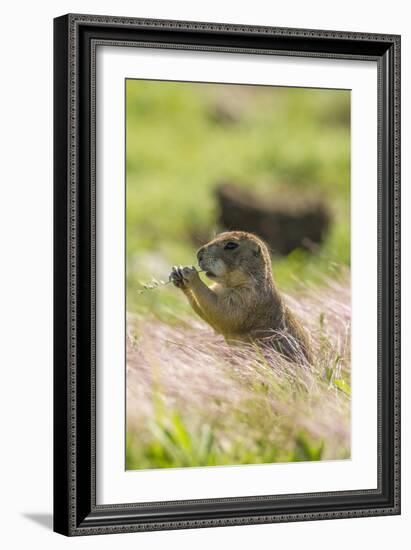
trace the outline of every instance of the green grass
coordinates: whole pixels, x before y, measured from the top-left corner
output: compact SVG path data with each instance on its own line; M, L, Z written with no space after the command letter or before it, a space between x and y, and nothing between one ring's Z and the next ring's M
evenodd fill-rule
M266 437L246 438L239 437L229 442L222 443L223 439L216 435L216 426L205 423L195 432L189 429L179 412L169 412L150 424L151 438L142 446L137 435L132 432L127 436L126 457L127 469L138 469L161 468L217 466L239 464L258 464L282 462L315 461L322 459L325 445L324 441L320 439L316 440L303 429L289 437L287 443L280 446L275 442ZM345 457L349 456L348 448L345 452ZM251 418L256 419L254 414Z

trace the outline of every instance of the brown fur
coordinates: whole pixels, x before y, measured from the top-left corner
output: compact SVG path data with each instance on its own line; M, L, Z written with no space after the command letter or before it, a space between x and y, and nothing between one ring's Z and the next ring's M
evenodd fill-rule
M262 343L275 345L283 354L291 358L303 357L311 362L311 350L308 336L301 323L286 305L273 281L270 255L266 246L259 238L249 232L233 231L221 234L201 248L197 253L200 267L214 283L209 287L202 282L195 267L174 267L170 277L176 286L182 289L196 313L229 341L257 341ZM235 249L225 249L227 243L234 243Z

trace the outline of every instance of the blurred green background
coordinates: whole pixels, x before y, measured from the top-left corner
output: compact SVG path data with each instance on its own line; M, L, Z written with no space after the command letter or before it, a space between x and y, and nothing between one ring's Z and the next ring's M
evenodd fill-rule
M133 313L153 315L168 321L182 314L193 315L189 306L172 285L138 294L141 284L154 278L167 281L172 264L196 264L193 234L210 235L216 230L217 206L213 191L220 182L226 180L251 188L257 192L274 194L285 187L320 195L331 207L334 221L326 241L316 254L297 249L285 257L273 257L274 276L281 290L292 290L302 282L320 285L323 277L336 276L350 261L350 91L338 90L127 80L126 85L126 189L127 309Z

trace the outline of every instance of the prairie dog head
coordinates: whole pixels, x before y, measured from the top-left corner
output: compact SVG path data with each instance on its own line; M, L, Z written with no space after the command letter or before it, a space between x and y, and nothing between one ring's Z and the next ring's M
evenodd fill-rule
M224 232L198 250L197 257L200 268L206 272L207 277L224 286L233 287L252 284L254 285L272 278L271 269L271 262L267 246L257 237L250 233L240 231Z

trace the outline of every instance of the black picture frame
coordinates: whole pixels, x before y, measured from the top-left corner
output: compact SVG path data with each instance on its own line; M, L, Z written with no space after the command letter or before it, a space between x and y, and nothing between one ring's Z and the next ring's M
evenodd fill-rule
M54 531L68 536L125 532L386 515L400 514L400 36L391 35L157 20L70 14L54 19L54 396ZM96 335L95 252L96 248L95 175L95 51L102 42L116 45L145 46L260 54L374 60L378 65L378 209L378 427L378 489L321 493L136 504L96 505L95 396L96 371L95 358Z

